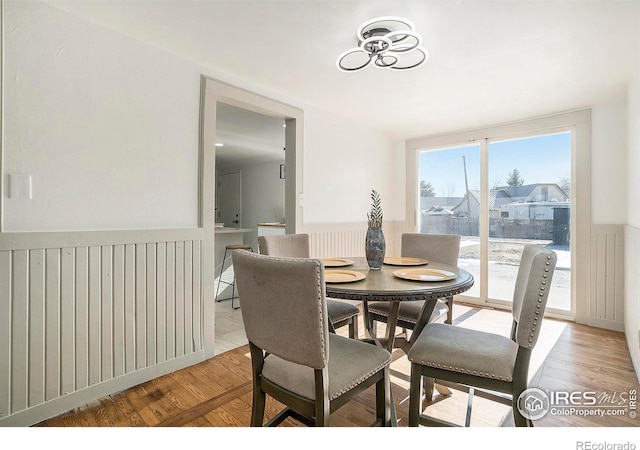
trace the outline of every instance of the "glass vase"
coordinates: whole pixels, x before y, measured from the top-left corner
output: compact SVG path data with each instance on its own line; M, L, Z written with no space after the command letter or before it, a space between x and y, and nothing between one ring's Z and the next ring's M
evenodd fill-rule
M375 270L381 269L384 259L386 246L385 242L385 238L381 227L368 227L365 242L365 253L368 265L370 269Z

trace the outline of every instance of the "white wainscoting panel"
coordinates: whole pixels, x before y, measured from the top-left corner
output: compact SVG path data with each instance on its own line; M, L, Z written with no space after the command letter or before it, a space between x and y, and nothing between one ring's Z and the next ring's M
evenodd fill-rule
M620 331L624 330L624 229L622 225L592 225L591 234L590 297L588 320L589 325Z
M638 379L640 380L640 275L640 228L627 225L624 229L625 247L625 334L630 353Z
M6 418L46 405L48 411L64 412L65 403L57 408L51 404L64 397L188 355L202 351L201 252L201 239L152 242L124 240L120 243L63 247L0 249L0 426Z
M367 221L360 223L331 224L321 225L323 224L305 225L303 230L299 232L309 234L310 246L310 255L314 258L347 257L365 257L365 239L367 228ZM385 235L386 251L386 255L396 255L396 251L399 252L399 235L396 231L396 226L395 222L390 221L383 224L383 231Z
M350 257L364 256L364 246L366 231L366 227L362 229L357 229L337 231L331 231L317 232L310 234L310 254L314 257L320 258L341 256Z

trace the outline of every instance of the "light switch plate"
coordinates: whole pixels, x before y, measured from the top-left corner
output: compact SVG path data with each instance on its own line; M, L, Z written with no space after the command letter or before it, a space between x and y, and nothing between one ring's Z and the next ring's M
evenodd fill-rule
M9 173L9 198L20 199L32 199L32 190L31 175L25 174Z

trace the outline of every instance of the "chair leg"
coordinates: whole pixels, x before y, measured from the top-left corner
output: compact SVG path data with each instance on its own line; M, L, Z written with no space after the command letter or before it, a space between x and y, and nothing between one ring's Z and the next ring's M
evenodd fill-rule
M380 422L383 427L391 427L391 407L390 380L389 369L388 367L384 369L384 377L376 383L376 419Z
M447 317L445 321L446 324L452 324L453 318L453 297L448 297L444 300L448 308L447 315Z
M251 418L251 427L262 427L263 425L265 409L266 399L266 395L264 391L258 387L258 382L254 382L253 393L253 398Z
M409 411L409 427L418 427L420 423L421 408L422 402L421 394L422 388L422 381L423 377L421 373L421 369L419 364L415 364L411 363L410 388Z
M514 396L512 407L513 414L514 418L514 422L516 427L533 427L533 422L529 419L525 418L520 412L517 406L517 397Z
M234 274L234 278L232 286L232 291L231 304L233 310L238 309L240 308L239 304L238 306L235 306L235 298L236 300L235 291L235 272Z
M512 397L512 409L514 421L516 427L533 427L533 422L529 419L525 418L520 412L518 405L518 399L523 391L526 389L522 388L517 388L516 389L514 385L514 391Z
M215 296L215 301L218 302L231 299L231 303L232 309L240 309L240 304L236 305L235 300L237 297L235 294L235 283L236 281L234 272L233 278L231 282L222 281L222 276L224 272L225 263L227 259L227 248L225 250L218 280L218 283ZM232 289L231 297L229 298L219 299L219 292L221 283L225 283L228 287L230 285ZM249 250L253 252L252 248Z
M425 401L429 401L433 400L433 396L435 387L435 379L433 378L427 377L423 377L423 386L424 386L423 390L425 398Z
M471 421L472 408L473 400L475 389L471 387L469 389L468 396L467 407L465 419L465 427L470 427Z
M222 282L222 276L224 272L224 268L227 256L227 250L225 249L222 262L219 276L218 281L215 297L215 302L221 301L223 300L218 300L220 285Z
M358 324L358 315L352 317L351 321L349 323L349 337L353 339L357 339L359 335Z
M330 409L330 403L327 396L326 398L320 400L316 400L315 427L329 427Z
M526 351L518 353L518 358L523 357L526 363L519 364L516 360L516 366L518 369L514 371L512 385L512 409L516 428L517 427L532 427L533 423L530 419L526 419L520 412L518 406L518 399L523 392L528 388L528 373L529 361L531 350L527 349Z

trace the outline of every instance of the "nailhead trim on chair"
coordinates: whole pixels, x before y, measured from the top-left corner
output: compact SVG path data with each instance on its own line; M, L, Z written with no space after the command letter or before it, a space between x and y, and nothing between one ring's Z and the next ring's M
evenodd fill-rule
M434 363L427 361L421 360L419 364L425 365L431 367L443 369L453 371L460 373L465 373L483 377L502 380L510 382L513 379L510 377L505 377L497 375L492 373L486 372L480 372L476 370L467 369L450 366L445 365L447 364Z
M316 261L316 277L318 292L322 292L322 287L320 282L321 270L322 266L320 262ZM323 357L326 362L324 363L327 364L328 362L328 356L326 350L327 343L324 340L324 335L321 335L322 341L322 351ZM318 299L318 308L320 312L319 317L323 318L322 317L322 308L321 295ZM322 322L319 327L322 329Z
M542 307L542 303L545 293L546 279L548 276L549 268L550 264L551 256L546 256L547 262L544 264L548 267L545 267L543 277L540 288L538 302L536 308L533 326L531 330L530 339L528 339L529 344L527 347L531 349L533 346L533 339L535 336L536 329L538 317L540 316L540 311Z
M343 389L335 394L331 399L331 400L338 397L343 394L349 391L378 372L382 369L387 366L388 362L391 361L391 355L386 363L381 364L363 376L356 380L355 380Z

